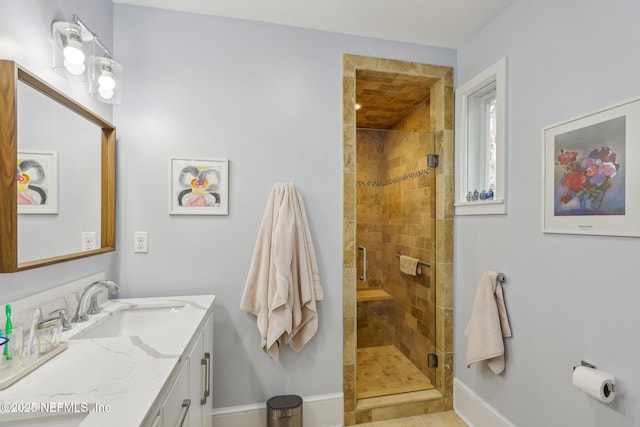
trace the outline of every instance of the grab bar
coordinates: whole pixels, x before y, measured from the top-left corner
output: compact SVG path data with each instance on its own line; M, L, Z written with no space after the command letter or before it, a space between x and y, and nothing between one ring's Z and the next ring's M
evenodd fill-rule
M362 246L358 246L358 249L362 251L363 257L363 264L362 262L363 268L363 274L358 278L362 281L366 281L367 269L367 251L366 247Z

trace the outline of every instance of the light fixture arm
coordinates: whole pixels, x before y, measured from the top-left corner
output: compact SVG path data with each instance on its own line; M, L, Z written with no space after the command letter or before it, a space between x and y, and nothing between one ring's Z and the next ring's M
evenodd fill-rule
M108 49L100 40L97 34L92 31L78 16L74 14L73 17L73 23L79 26L84 30L91 34L94 38L94 42L105 52L105 57L111 58L111 55Z

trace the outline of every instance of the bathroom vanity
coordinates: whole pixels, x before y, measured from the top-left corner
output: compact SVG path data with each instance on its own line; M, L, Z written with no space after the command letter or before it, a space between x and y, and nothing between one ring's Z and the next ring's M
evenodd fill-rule
M212 424L211 409L213 327L212 308L214 295L111 300L106 302L96 292L89 315L76 309L85 297L78 292L106 279L103 272L92 276L15 301L2 301L12 305L20 327L13 330L29 331L42 312L41 321L64 309L69 317L75 311L72 328L61 334L62 344L58 345L59 329L51 326L53 340L45 355L20 356L24 351L16 351L12 360L0 360L0 426L155 426L207 426ZM112 124L12 61L0 60L0 148L0 235L0 273L13 273L115 251L116 149L116 129Z
M212 307L215 295L110 300L102 305L103 312L93 316L86 322L73 324L72 329L62 334L63 341L68 343L68 348L0 393L0 425L67 426L154 426L212 426L211 408L213 331Z

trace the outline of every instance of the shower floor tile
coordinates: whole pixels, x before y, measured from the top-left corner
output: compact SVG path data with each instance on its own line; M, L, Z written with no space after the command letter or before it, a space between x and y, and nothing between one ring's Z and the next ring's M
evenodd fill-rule
M466 427L467 425L456 415L454 411L448 411L446 412L436 413L385 421L381 421L369 423L359 424L358 427L421 427L425 426L434 427Z
M434 388L429 379L394 346L365 347L357 350L357 368L356 395L358 399L424 390Z

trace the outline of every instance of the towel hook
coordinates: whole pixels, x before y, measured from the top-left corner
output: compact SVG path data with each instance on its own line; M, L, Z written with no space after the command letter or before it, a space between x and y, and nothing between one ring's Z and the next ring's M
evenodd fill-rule
M503 273L498 273L496 277L496 280L500 283L504 283L506 280L506 275Z

